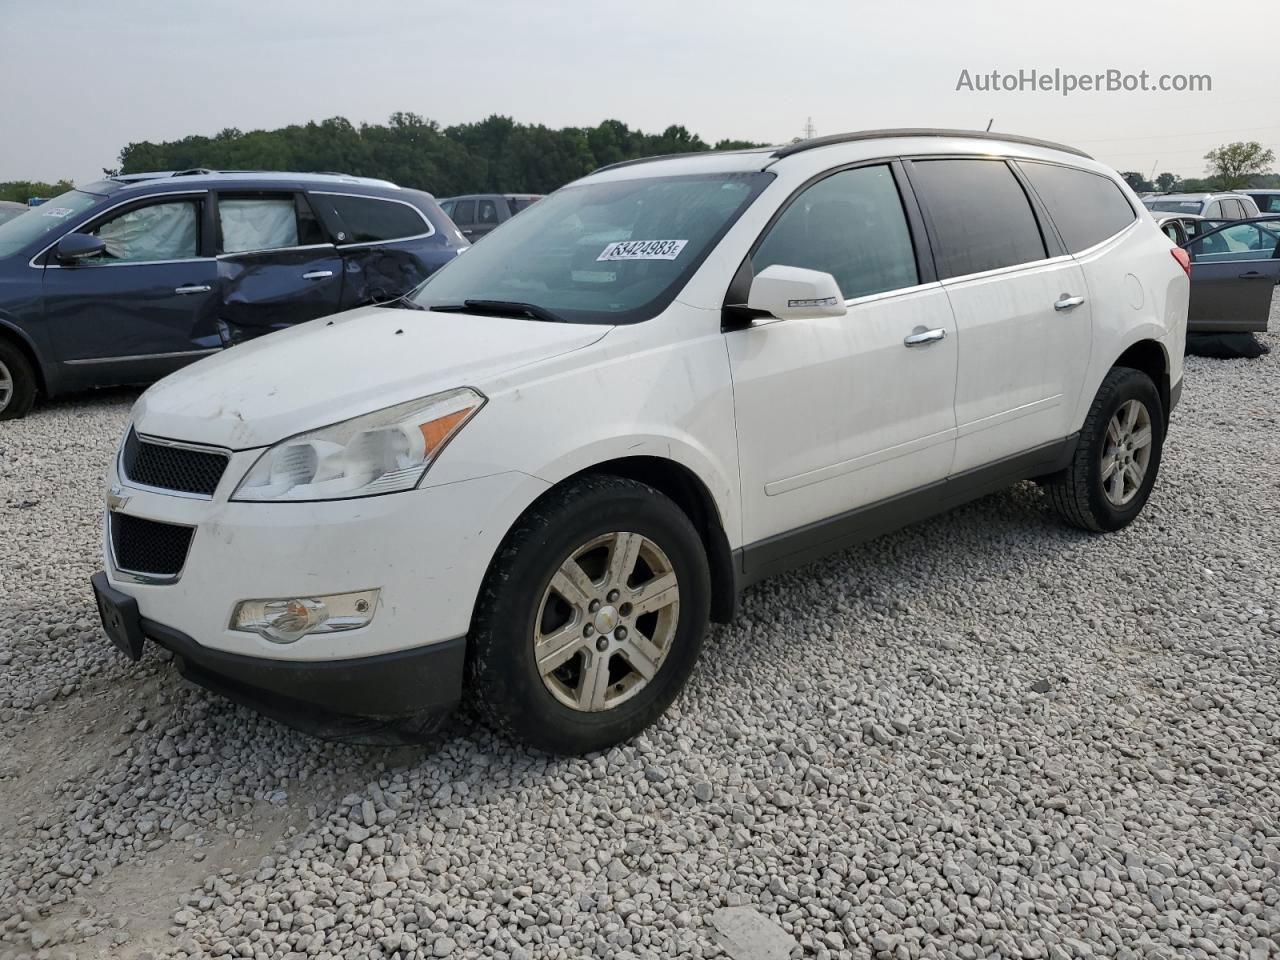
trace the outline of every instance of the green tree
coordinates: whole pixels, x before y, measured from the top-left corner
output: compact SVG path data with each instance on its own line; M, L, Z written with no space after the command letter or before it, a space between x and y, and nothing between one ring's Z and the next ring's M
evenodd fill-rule
M604 165L640 157L711 149L701 138L681 125L671 125L658 135L637 131L612 118L594 127L557 129L520 123L499 115L442 129L433 121L409 112L396 112L383 124L354 125L340 117L270 130L242 131L231 127L208 137L197 135L162 143L143 142L127 144L120 153L121 173L194 168L288 170L304 172L339 172L390 179L401 185L430 191L440 196L468 192L549 192ZM746 141L720 140L716 149L738 149L754 145Z
M1182 179L1170 172L1162 172L1156 178L1155 182L1156 188L1162 192L1171 192L1179 188Z
M1275 152L1256 141L1245 142L1241 141L1223 145L1208 152L1205 156L1207 170L1219 189L1232 190L1246 187L1255 176L1267 174L1275 160Z
M51 183L27 181L16 181L0 182L0 200L20 202L24 203L33 197L50 198L73 188L75 184L68 180L61 180L55 183Z
M1122 177L1133 190L1140 193L1152 190L1153 186L1140 172L1130 171L1121 172Z

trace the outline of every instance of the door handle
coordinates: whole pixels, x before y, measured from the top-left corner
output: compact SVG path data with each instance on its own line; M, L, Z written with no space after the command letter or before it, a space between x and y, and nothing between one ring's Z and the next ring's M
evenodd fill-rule
M1269 279L1266 274L1256 271L1249 271L1239 275L1239 278L1248 280L1257 279Z
M909 348L936 342L943 340L946 336L946 330L940 328L910 334L904 338L904 345Z
M302 274L302 279L314 280L328 278L333 276L333 270L318 270Z
M1064 295L1054 303L1055 310L1062 311L1070 309L1082 304L1086 301L1083 296Z
M183 285L174 289L174 293L178 295L183 295L204 293L211 292L211 285Z

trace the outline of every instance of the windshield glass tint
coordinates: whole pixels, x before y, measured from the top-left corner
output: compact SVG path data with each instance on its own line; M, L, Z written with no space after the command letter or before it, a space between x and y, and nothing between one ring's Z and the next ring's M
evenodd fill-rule
M41 236L61 227L71 219L87 210L103 198L79 191L72 190L55 197L0 225L0 257L8 256L22 249Z
M1149 209L1156 211L1198 214L1202 205L1200 201L1186 200L1179 201L1165 200L1144 201Z
M654 178L585 184L565 188L525 209L434 274L412 297L421 306L460 304L469 299L515 301L534 304L575 322L624 323L649 319L667 306L701 261L746 206L772 178L772 174L755 172Z

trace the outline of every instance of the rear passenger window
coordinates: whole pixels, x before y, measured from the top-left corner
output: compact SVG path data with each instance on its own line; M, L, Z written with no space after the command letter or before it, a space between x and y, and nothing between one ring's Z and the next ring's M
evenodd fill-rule
M1222 204L1218 201L1214 201L1205 208L1203 215L1207 219L1223 218L1223 213Z
M755 274L772 265L784 265L832 273L846 300L918 284L918 275L911 237L896 184L888 166L870 166L837 172L808 188L789 205L769 231L751 260Z
M452 219L460 226L473 224L475 220L475 211L476 203L474 199L462 200L457 202L452 215Z
M495 225L499 222L496 204L492 199L483 199L478 201L477 222L483 225Z
M1116 234L1135 220L1135 213L1119 187L1107 177L1074 168L1053 164L1019 161L1019 166L1046 207L1069 252L1074 253L1092 246Z
M914 161L910 173L912 184L929 215L936 240L934 255L940 278L960 276L1045 259L1047 255L1045 244L1027 196L1014 174L1003 161L979 159Z
M422 213L408 203L371 197L316 193L311 195L315 203L329 206L339 217L345 232L344 243L366 243L401 239L430 233L432 229Z
M220 236L219 251L225 253L233 253L294 247L299 245L298 219L293 194L230 196L223 194L218 199L218 221Z

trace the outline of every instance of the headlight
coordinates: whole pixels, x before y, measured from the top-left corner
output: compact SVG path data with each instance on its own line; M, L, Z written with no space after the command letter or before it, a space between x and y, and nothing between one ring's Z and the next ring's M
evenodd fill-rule
M416 488L431 463L447 443L486 402L486 397L471 388L460 388L384 409L288 439L266 450L238 486L231 499L239 501L300 501L355 498Z

